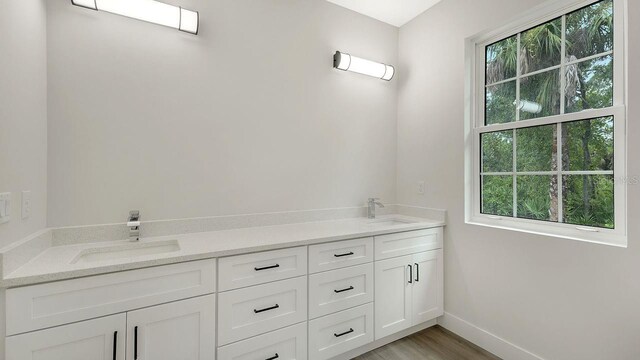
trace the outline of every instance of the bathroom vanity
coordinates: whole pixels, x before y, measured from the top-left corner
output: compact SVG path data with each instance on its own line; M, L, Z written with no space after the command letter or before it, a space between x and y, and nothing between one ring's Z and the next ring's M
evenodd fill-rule
M379 220L373 225L363 219L319 222L200 233L150 239L134 244L119 242L57 246L48 249L5 279L6 331L5 358L13 360L59 360L92 359L127 360L224 360L229 359L302 360L347 359L432 325L443 312L443 222L401 219Z

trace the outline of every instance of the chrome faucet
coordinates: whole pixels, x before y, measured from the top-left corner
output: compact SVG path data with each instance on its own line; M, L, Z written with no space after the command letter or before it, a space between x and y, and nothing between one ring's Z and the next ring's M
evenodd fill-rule
M377 198L369 198L368 201L368 213L367 217L370 219L375 219L376 213L376 205L384 209L384 205L379 201L381 199Z
M129 241L138 241L140 237L140 212L137 210L132 210L129 214L127 225L129 229Z

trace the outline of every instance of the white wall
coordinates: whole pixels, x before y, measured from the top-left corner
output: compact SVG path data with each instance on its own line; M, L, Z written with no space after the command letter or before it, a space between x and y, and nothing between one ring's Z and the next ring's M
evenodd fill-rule
M43 0L1 0L0 5L0 193L12 192L12 213L10 223L0 224L0 248L46 226L47 176L47 127L46 58L46 14ZM21 220L21 192L27 190L32 192L32 216L25 220Z
M398 29L320 0L231 0L209 1L186 0L170 2L200 11L202 32L196 36L123 17L72 7L68 0L48 0L49 79L49 226L124 222L130 209L140 208L144 220L352 206L362 206L368 196L378 196L391 203L395 201L397 93L396 83L332 70L332 53L338 49L382 62L397 63Z
M640 185L629 186L629 248L624 249L474 226L464 225L464 94L465 66L464 39L484 30L505 24L513 17L542 2L533 0L445 0L402 28L400 32L398 159L398 202L447 209L448 215L445 244L445 311L546 359L640 360L640 223ZM640 1L630 0L629 59L631 59L629 81L629 177L640 175L640 125L640 69L637 65L640 58ZM423 196L415 195L415 183L423 178L427 184L427 193Z

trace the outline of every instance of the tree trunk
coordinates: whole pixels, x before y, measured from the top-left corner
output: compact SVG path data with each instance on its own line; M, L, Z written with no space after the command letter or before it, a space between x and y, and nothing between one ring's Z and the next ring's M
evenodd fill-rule
M558 197L558 175L552 175L551 177L549 191L550 200L549 221L559 221L558 214L558 208L559 204ZM558 135L557 126L553 126L553 131L552 159L551 163L552 165L552 171L558 171L558 165L557 156L558 152L557 143Z
M589 149L589 142L592 136L591 121L585 121L585 129L584 134L582 138L582 146L584 161L584 170L589 170L591 162L591 157ZM591 213L590 202L592 196L593 188L591 178L587 175L583 175L582 179L583 181L583 202L585 216Z
M582 146L584 163L583 164L583 170L590 170L591 161L591 157L589 149L589 144L592 134L591 122L588 120L584 121L585 127L582 139ZM584 215L589 216L591 212L590 203L593 190L592 181L588 175L583 175L582 180L583 186L582 191ZM584 108L592 108L586 98L586 85L581 73L579 74L580 90L580 95L582 99Z
M562 164L563 170L569 170L571 169L570 165L569 147L567 143L568 135L568 129L566 126L562 126L561 140L562 144ZM567 181L563 178L562 183L563 204L566 204L569 198L568 195L568 190ZM559 221L564 222L567 217L567 213L563 211L563 219L559 219Z

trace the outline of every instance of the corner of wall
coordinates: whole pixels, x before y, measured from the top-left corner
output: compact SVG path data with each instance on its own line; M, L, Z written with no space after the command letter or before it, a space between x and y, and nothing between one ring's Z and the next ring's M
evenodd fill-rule
M0 57L0 115L2 119L0 125L0 192L11 192L11 217L8 223L0 225L0 249L46 227L47 177L46 171L47 157L47 78L46 19L45 0L4 0L0 4L0 49L9 56ZM21 219L21 193L26 190L31 191L32 212L28 219Z

